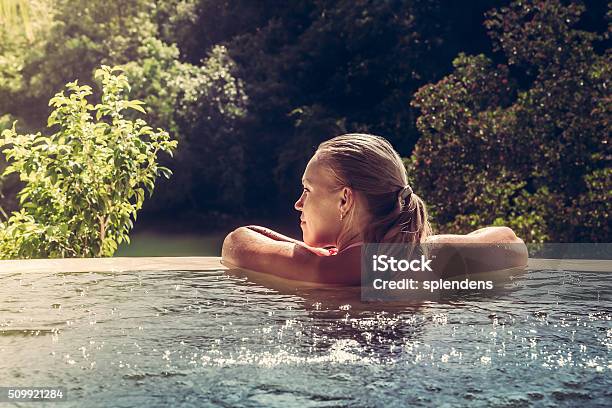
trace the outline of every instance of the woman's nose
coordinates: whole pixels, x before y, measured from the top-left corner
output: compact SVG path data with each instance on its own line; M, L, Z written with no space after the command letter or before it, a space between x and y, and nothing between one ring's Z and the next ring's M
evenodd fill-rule
M303 197L303 193L299 198L294 205L294 208L299 211L301 211L303 207L303 201L302 203Z

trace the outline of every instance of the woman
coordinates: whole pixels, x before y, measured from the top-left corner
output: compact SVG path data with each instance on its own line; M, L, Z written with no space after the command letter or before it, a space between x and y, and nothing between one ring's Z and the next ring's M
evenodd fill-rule
M241 227L230 233L224 241L222 252L223 263L288 279L327 284L357 285L361 282L361 244L368 242L453 244L492 243L523 243L509 227L490 227L478 230L466 235L432 235L425 204L412 190L408 184L406 171L401 159L388 141L381 137L362 134L345 134L322 143L306 167L302 181L304 191L294 206L301 214L302 242L258 226ZM526 262L526 254L518 257L514 266L523 266Z

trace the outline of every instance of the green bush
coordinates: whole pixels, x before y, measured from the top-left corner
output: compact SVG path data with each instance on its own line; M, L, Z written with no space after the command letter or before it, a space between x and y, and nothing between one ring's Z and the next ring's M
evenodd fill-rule
M104 66L96 71L95 76L102 84L101 102L93 107L86 98L93 93L89 86L79 86L76 81L66 85L68 93L59 92L48 102L54 109L48 119L48 126L55 130L49 137L40 133L20 135L13 128L2 132L0 143L8 163L3 175L17 173L26 186L17 194L22 208L0 225L0 258L77 257L111 256L119 244L130 239L128 234L145 199L145 191L152 195L156 178L160 175L170 177L170 170L157 164L159 152L171 154L178 142L170 140L169 134L161 129L154 130L141 119L129 120L124 116L129 109L144 113L142 101L126 99L125 95L129 88L127 78L115 69Z
M479 226L505 224L515 229L518 235L530 242L554 241L559 242L597 241L609 242L612 238L609 216L611 200L609 122L610 53L597 53L593 44L604 36L574 28L584 10L583 5L573 4L566 6L555 0L543 1L516 1L508 7L490 12L485 23L497 51L503 51L509 63L495 66L488 57L460 55L453 62L454 72L435 84L424 86L416 93L412 104L421 110L416 126L422 134L408 163L418 189L427 199L438 227L445 232L465 233Z
M226 47L214 46L198 66L179 61L179 49L174 45L165 43L155 38L148 38L138 49L137 59L122 65L137 97L145 102L152 112L149 120L153 125L165 128L181 142L176 152L176 162L173 167L175 182L166 183L163 193L156 195L155 203L148 204L147 209L172 208L191 199L203 204L194 194L194 190L205 191L210 201L218 201L226 205L233 200L242 201L238 194L242 189L244 168L242 146L236 135L234 123L246 113L247 99L242 81L234 76L235 64L229 56Z
M233 127L245 114L247 103L243 82L233 74L237 68L225 45L202 45L202 59L188 59L175 43L173 36L188 29L197 2L178 0L160 2L156 0L135 0L127 2L111 2L99 0L42 0L30 4L32 10L40 8L33 19L36 36L30 41L13 28L0 26L0 115L7 113L19 119L19 129L26 134L44 130L44 123L49 113L46 102L67 82L79 77L79 82L88 83L93 79L94 70L102 65L121 66L131 86L130 97L144 101L148 107L147 121L152 128L165 128L179 143L172 165L173 181L160 180L154 199L148 201L144 210L152 217L156 213L173 214L179 210L196 209L200 212L211 209L227 208L230 203L244 203L240 196L245 183L243 142ZM19 187L12 178L6 181L0 203L6 210L15 210L15 195ZM170 167L170 160L162 156L160 164ZM93 98L99 96L95 88Z

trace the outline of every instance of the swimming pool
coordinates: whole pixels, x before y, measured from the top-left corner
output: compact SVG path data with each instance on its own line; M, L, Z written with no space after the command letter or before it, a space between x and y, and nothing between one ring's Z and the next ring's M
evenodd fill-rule
M486 297L475 295L456 296L443 302L404 306L360 303L358 289L311 289L279 290L220 271L16 272L0 274L0 386L65 386L68 399L62 406L317 406L513 406L607 406L612 398L612 273L534 270L508 281L502 291Z

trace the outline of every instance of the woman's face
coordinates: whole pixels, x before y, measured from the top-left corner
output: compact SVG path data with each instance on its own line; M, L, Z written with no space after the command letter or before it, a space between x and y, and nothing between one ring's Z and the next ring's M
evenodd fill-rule
M335 189L337 183L329 167L320 161L315 154L308 164L305 170L302 181L304 190L295 205L295 209L301 212L301 226L303 233L303 240L307 245L319 247L334 246L341 231L340 208L342 201L342 190Z

